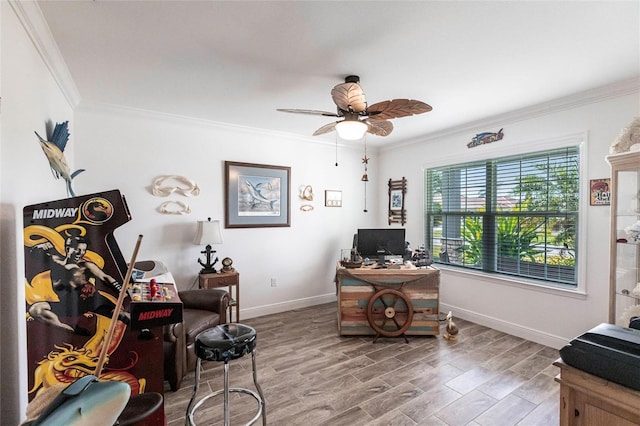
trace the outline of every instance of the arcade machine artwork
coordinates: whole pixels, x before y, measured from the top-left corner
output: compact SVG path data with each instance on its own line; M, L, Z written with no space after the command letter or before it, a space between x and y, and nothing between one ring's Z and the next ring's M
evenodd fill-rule
M118 190L104 192L32 205L24 208L25 303L29 384L29 400L33 399L39 390L61 383L70 383L95 371L102 347L107 344L107 363L99 379L122 381L130 385L132 395L150 391L162 392L162 359L158 357L156 345L162 345L162 341L152 342L138 339L138 333L128 329L131 322L129 311L131 298L125 297L110 343L105 340L126 272L127 266L113 235L114 230L131 220L125 199Z

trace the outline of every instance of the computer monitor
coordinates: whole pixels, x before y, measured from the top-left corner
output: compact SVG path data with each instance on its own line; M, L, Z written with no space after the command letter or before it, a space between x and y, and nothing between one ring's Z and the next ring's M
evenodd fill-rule
M405 228L383 228L381 229L358 229L357 236L357 248L358 252L362 258L380 259L384 260L385 256L403 256L405 249Z

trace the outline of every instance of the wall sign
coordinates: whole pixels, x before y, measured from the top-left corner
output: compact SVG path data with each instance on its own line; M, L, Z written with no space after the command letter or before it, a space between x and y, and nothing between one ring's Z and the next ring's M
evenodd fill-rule
M603 178L601 179L596 179L590 180L590 205L593 206L610 205L610 178Z
M405 177L400 180L389 179L388 184L388 194L389 198L388 215L388 222L390 226L393 223L399 223L403 226L406 222L405 197L407 189L407 181Z
M338 190L325 190L325 206L328 207L342 207L342 191Z
M498 132L485 132L477 134L472 139L467 145L468 148L472 148L481 145L487 144L503 139L504 135L502 127Z

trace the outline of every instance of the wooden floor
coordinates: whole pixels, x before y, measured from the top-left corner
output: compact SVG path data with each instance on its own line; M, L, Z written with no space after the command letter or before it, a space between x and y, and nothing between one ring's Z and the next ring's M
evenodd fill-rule
M455 321L460 329L457 342L451 342L440 337L409 336L409 345L401 338L381 338L372 344L372 337L342 337L337 334L336 304L332 303L242 321L257 330L257 350L258 380L265 394L268 424L285 426L342 425L533 425L538 426L557 425L559 412L559 385L553 380L558 371L551 363L559 357L557 350L463 320ZM183 425L186 408L193 389L194 373L189 373L178 392L165 391L165 409L168 425ZM248 395L232 394L230 407L231 425L243 424L252 417L258 404ZM230 386L255 389L252 380L250 355L230 363ZM222 363L204 362L199 396L223 387ZM196 413L195 420L198 425L222 425L222 396L208 400Z

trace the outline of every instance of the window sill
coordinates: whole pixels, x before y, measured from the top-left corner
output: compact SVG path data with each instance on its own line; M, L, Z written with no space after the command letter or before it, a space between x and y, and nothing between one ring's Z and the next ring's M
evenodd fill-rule
M561 285L555 285L550 283L546 284L538 281L529 280L519 277L512 277L496 274L491 274L483 272L451 267L447 265L434 262L433 266L448 274L456 275L468 278L477 279L490 284L496 284L520 288L528 290L557 295L557 296L568 297L577 299L586 300L587 294L584 290L579 287L573 288L567 288Z

